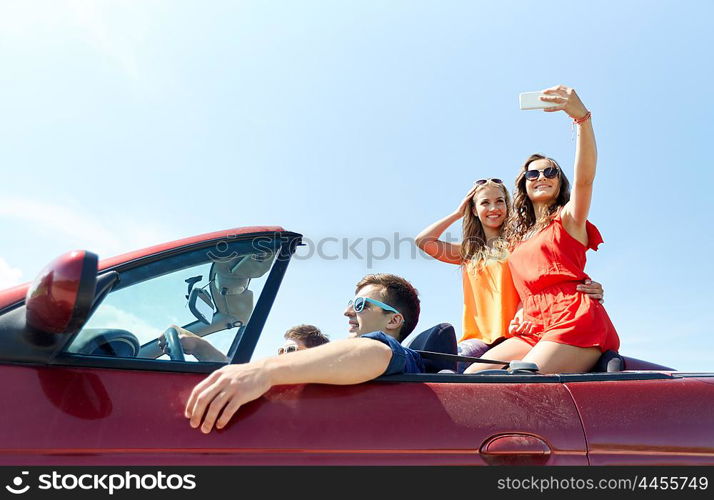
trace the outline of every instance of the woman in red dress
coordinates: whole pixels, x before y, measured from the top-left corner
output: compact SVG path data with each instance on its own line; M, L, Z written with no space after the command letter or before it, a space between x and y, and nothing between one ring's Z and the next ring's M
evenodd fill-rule
M596 168L597 153L590 113L572 88L557 86L544 91L543 101L558 104L544 110L549 112L564 111L572 118L578 130L572 192L567 179L555 161L540 154L531 155L524 164L516 180L513 215L507 230L507 236L512 246L509 263L514 283L521 299L522 306L510 326L512 337L490 350L489 357L493 359L522 360L536 363L541 373L587 372L594 366L603 351L619 349L619 338L602 304L574 289L587 276L584 271L587 249L596 250L602 239L597 229L587 220ZM500 366L472 364L466 373Z

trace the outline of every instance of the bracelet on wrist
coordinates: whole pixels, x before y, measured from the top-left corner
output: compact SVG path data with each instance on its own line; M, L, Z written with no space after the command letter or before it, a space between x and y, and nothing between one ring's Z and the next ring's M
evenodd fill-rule
M586 121L591 118L591 113L590 111L586 111L588 112L582 117L580 119L574 118L573 119L574 124L580 125Z

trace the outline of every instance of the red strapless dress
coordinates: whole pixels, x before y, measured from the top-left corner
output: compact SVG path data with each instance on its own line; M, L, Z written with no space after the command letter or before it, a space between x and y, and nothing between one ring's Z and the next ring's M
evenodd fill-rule
M544 340L581 347L597 347L602 351L619 349L619 337L603 305L584 294L576 291L576 286L589 276L584 271L586 260L586 251L591 247L594 251L603 240L597 228L589 222L586 222L588 241L587 247L570 235L563 226L560 216L556 216L551 224L529 239L517 244L511 252L508 260L514 283L521 299L524 311L524 319L536 325L532 334L517 336L532 345Z

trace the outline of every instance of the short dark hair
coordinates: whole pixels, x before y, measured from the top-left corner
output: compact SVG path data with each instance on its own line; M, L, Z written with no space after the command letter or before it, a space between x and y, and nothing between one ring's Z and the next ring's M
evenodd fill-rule
M365 286L372 285L377 285L384 288L381 299L385 303L397 309L404 316L404 322L399 332L399 337L397 340L402 341L412 332L418 323L420 311L420 300L418 296L418 292L414 286L404 278L391 274L380 273L366 275L356 284L356 293Z
M319 328L313 325L301 324L290 328L284 333L284 338L287 339L299 340L308 348L313 347L327 343L330 341L329 337L321 332Z

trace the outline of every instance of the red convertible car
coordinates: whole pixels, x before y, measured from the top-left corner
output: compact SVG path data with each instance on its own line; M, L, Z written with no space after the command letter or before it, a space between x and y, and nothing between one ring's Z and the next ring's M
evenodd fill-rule
M234 364L250 361L301 235L276 227L249 227L201 235L100 261L89 251L73 251L58 258L42 270L33 283L0 292L0 397L5 405L0 433L0 464L5 465L469 465L598 465L613 464L666 465L714 465L714 373L682 373L634 358L615 356L592 373L543 375L525 370L496 370L468 376L442 367L432 373L383 377L360 385L338 386L314 384L276 387L241 409L226 428L205 435L190 427L182 412L191 388L222 363L195 361L176 348L177 339L170 336L172 359L165 357L156 340L171 323L181 325L219 346ZM428 341L413 346L433 351Z

